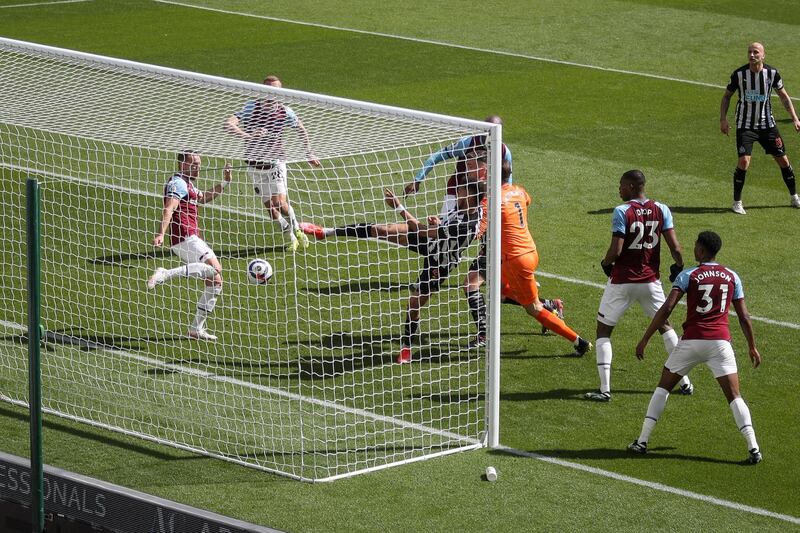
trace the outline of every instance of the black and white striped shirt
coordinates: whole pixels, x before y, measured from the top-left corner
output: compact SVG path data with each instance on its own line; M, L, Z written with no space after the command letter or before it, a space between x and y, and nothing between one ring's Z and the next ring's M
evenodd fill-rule
M726 89L732 93L738 91L739 95L735 116L737 129L745 129L754 130L767 129L775 127L775 120L773 116L770 97L773 88L779 90L783 88L783 81L777 69L765 64L759 73L752 72L748 65L744 65L733 72Z

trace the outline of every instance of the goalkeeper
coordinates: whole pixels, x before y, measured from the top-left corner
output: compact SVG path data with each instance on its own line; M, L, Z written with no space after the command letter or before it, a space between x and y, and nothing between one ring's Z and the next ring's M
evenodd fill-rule
M391 190L384 189L386 203L402 216L405 222L398 224L381 224L359 223L336 228L325 228L306 223L301 224L302 231L319 239L334 236L381 239L405 247L424 256L424 264L418 280L411 289L397 363L410 363L412 358L411 346L418 327L421 309L447 278L451 270L457 266L463 253L476 236L480 214L479 206L485 194L486 162L472 159L466 162L464 172L457 174L455 191L456 195L453 208L441 218L434 216L428 217L427 224L422 223L409 212Z

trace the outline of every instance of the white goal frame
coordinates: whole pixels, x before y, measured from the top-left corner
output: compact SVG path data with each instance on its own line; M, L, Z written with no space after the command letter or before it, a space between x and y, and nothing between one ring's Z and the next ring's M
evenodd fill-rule
M487 285L488 324L485 360L485 395L483 406L485 422L485 431L480 439L463 438L464 446L443 449L399 461L383 463L349 472L321 478L294 474L202 448L129 429L80 415L46 407L45 412L117 432L301 480L315 482L328 481L398 465L483 447L499 448L500 330L500 210L502 125L402 108L310 93L291 89L275 89L259 84L108 57L0 37L0 49L10 49L86 63L92 65L102 65L164 78L184 80L188 83L206 84L254 93L275 94L327 106L361 111L386 117L397 117L487 134L489 142L489 170L488 191L489 205ZM171 372L188 373L198 378L264 389L264 385L235 383L237 379L150 358L146 355L112 348L97 344L88 347L101 350L111 355L134 360ZM43 172L29 165L12 162L0 152L0 169L37 174L59 179L58 172ZM27 397L8 393L0 387L0 399L19 406L28 407ZM6 123L6 111L0 101L0 123L23 128L31 127L14 119ZM26 327L18 323L0 320L0 326L25 334ZM4 357L12 357L0 343L0 374ZM378 420L387 419L386 415L360 412L360 416L368 416ZM346 411L355 409L345 405L333 404L324 407ZM298 401L327 403L322 399L299 397ZM391 419L394 424L417 426L413 422ZM296 393L281 390L280 394L291 396ZM56 135L64 133L55 130L49 133ZM47 388L43 401L47 403Z

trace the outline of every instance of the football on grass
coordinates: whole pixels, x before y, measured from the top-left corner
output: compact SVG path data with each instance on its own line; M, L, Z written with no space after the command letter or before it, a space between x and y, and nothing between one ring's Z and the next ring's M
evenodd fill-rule
M273 275L273 267L269 262L263 259L255 259L250 261L247 267L247 277L250 282L256 284L266 284Z

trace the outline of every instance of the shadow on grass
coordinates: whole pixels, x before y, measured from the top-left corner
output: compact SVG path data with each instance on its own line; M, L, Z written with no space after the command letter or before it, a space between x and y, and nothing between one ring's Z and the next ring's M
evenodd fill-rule
M203 458L199 455L186 457L177 455L187 453L178 451L170 453L153 449L135 442L129 442L126 437L121 437L111 431L105 431L103 435L98 435L96 429L84 429L52 419L49 415L43 422L44 428L71 435L82 439L89 440L121 449L138 453L162 460L171 460L189 458ZM27 422L28 418L27 414L0 405L0 417L13 418Z
M122 266L128 268L132 268L124 263L155 258L175 257L169 249L155 249L143 252L115 253L86 260L89 264L98 265L107 265ZM225 259L259 256L266 254L272 254L283 251L282 246L269 246L267 247L255 247L239 249L215 250L217 257Z
M553 399L562 400L575 400L590 403L598 403L591 400L587 400L584 396L587 391L586 389L570 389L563 388L545 391L512 393L501 393L500 398L505 401L528 401L549 400ZM616 389L612 392L614 396L631 395L635 395L648 396L652 395L652 390L632 390Z
M527 450L526 453L532 454L534 459L549 458L571 460L607 460L628 459L646 461L650 461L668 459L718 464L735 465L746 464L746 461L739 461L702 456L673 453L674 447L662 446L648 449L647 455L640 455L631 452L624 447L618 449L614 448L561 449ZM489 453L520 457L520 454L505 450L493 450Z
M306 292L329 296L330 295L337 295L355 293L376 291L391 292L398 292L408 290L411 284L407 283L400 283L384 280L357 280L338 285L314 287L306 287L301 290Z

